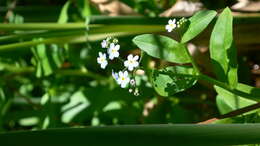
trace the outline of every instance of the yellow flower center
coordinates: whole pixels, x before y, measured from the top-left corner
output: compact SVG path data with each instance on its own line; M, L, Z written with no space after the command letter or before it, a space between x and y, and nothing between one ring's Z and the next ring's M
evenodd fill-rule
M112 49L112 52L115 53L117 51L114 49Z
M123 77L120 79L125 80L125 78Z

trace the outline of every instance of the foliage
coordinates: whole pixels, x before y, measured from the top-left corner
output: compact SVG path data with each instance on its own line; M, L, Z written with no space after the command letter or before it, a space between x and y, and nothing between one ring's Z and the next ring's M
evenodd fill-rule
M211 123L259 123L259 114L258 105L260 94L260 89L241 83L237 73L239 64L233 34L233 18L230 8L225 8L217 17L217 12L213 10L205 10L198 12L189 18L175 18L179 23L173 25L174 29L172 34L158 33L164 31L168 18L122 17L94 16L99 13L85 0L76 1L65 1L63 7L59 8L60 12L50 12L56 17L54 22L44 23L40 22L28 23L27 17L19 14L14 11L7 23L0 23L1 34L0 39L0 73L2 77L0 81L0 132L0 140L9 139L7 145L18 144L25 144L28 135L33 145L40 139L52 140L57 138L64 141L63 145L70 145L72 140L100 145L105 143L109 146L113 143L121 144L130 137L146 144L155 145L164 141L181 145L185 139L189 143L200 145L219 144L244 144L259 143L258 125L219 125L215 124L209 125L191 124L187 125L143 126L120 126L110 127L105 125L148 124L195 123L214 117L220 118ZM207 29L211 31L211 26L213 29L209 41L210 58L215 78L204 73L194 60L188 49L188 43L193 40ZM130 73L135 82L134 86L140 95L131 94L132 90L122 89L111 75L111 71L119 71L124 63L122 58L127 58L128 54L140 55L138 66ZM167 3L173 3L177 1L161 1L159 6L156 0L144 0L126 1L122 0L136 11L147 16L157 16L167 7ZM107 52L106 47L102 49L100 42L116 36L120 45L120 59L110 60L106 69L101 69L97 61L99 52ZM34 131L7 133L17 130L38 130ZM141 145L136 141L129 141L128 145ZM74 128L68 127L103 126L105 127ZM50 141L44 141L41 145L51 145ZM97 136L103 140L91 139ZM12 137L16 137L16 141L11 141Z

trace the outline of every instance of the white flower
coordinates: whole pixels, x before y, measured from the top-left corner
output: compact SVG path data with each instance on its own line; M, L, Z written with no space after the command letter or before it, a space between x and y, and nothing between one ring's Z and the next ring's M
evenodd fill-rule
M99 57L97 58L97 62L100 64L102 69L105 69L108 63L106 59L106 54L104 53L103 55L102 52L99 52Z
M103 40L101 43L102 48L106 48L108 44L107 40Z
M136 80L132 79L131 78L130 83L133 87L134 86L136 82L134 81Z
M165 27L168 32L172 32L172 30L176 28L177 25L174 23L176 23L176 19L171 20L171 18L168 22L168 26L167 24L166 27Z
M137 55L133 57L133 55L132 54L128 55L127 59L129 60L124 61L124 66L128 68L129 71L132 71L134 68L139 66L139 62L137 61L139 58L139 56Z
M125 88L129 82L130 80L130 78L128 76L128 72L126 71L122 72L121 70L119 73L119 77L117 81L119 85L120 83L121 87L121 88Z
M111 43L109 48L108 49L109 59L112 60L115 58L119 57L119 53L118 50L120 49L120 45L116 45L113 43Z

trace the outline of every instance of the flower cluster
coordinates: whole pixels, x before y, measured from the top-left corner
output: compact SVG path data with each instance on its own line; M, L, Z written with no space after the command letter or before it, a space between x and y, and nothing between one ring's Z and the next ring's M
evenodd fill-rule
M179 28L187 21L187 19L183 17L184 18L182 18L177 22L176 23L176 19L172 19L171 21L171 19L169 20L167 26L166 24L165 28L168 32L172 32L176 27Z
M183 18L180 19L177 23L177 27L180 28L186 21L187 23L187 19L183 17Z
M130 84L129 92L131 93L133 92L137 97L139 94L138 90L136 87L136 83L134 77L131 78L133 75L134 70L139 66L139 60L138 62L139 56L137 55L130 54L127 56L127 60L124 61L120 56L119 49L120 51L120 46L117 39L114 39L110 37L101 42L101 47L107 49L106 52L106 53L99 52L99 56L97 59L98 64L100 64L101 68L104 69L105 69L108 64L108 62L107 55L110 60L118 59L120 62L121 60L125 68L122 70L118 72L114 72L112 69L112 76L120 87L123 88L125 88ZM134 89L134 93L133 91Z

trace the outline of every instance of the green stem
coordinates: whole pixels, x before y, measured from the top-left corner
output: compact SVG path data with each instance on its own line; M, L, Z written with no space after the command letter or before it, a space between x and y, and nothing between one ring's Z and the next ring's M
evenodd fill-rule
M106 78L102 76L92 72L86 69L82 70L84 69L60 69L56 70L57 75L58 74L70 76L82 76L89 77L94 79L99 80L105 79ZM35 71L35 68L33 67L19 67L12 65L4 63L0 63L0 67L1 67L8 71L15 73L31 73Z
M230 87L229 85L219 81L215 79L203 74L198 74L200 75L196 76L198 80L199 79L202 80L207 81L207 82L222 88L234 94L239 96L248 98L253 100L257 100L256 99L252 97L253 96L249 94L244 92Z
M198 75L200 75L201 74L199 68L197 64L191 55L187 47L185 49L187 54L188 54L189 57L191 61L191 63L195 70Z
M142 33L159 32L163 30L163 26L142 25L110 25L112 26L98 27L100 28L90 29L89 31L88 40L90 41L94 41L103 39L107 37L108 36L126 36L140 34ZM44 43L45 44L53 44L76 43L82 43L87 41L85 34L85 30L82 31L78 30L73 30L62 34L60 35L56 33L51 34L57 36L55 37L47 38L40 40L27 41L23 42L8 44L4 45L0 45L0 51L10 51L23 48L25 47L29 47ZM41 35L45 36L48 34L43 34L39 35L39 34L36 36L41 37ZM13 37L17 39L17 36ZM5 41L8 38L4 38ZM1 23L0 25L0 30L1 28Z
M5 24L1 23L0 26L0 30L6 30L10 31L17 30L60 30L77 29L86 29L86 27L85 23L69 23L65 24L51 23L33 23L15 24ZM91 28L94 27L98 27L103 25L99 25L93 24L88 26Z
M201 74L197 76L198 78L198 79L206 81L214 85L216 85L225 89L229 91L233 90L226 84L217 80L215 80L215 79L203 74Z

